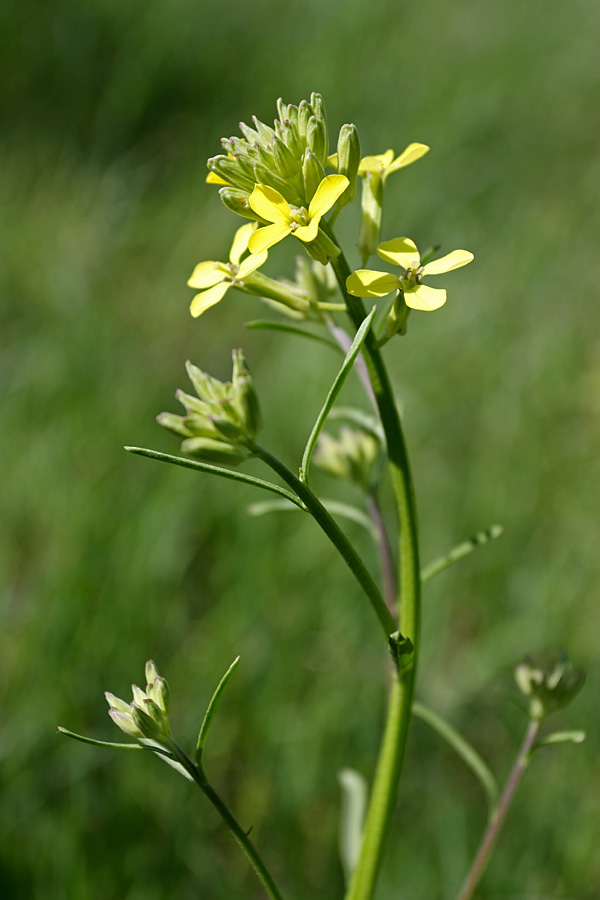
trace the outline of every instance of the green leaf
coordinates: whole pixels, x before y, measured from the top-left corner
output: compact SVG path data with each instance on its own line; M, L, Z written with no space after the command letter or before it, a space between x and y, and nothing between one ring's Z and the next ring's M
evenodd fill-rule
M305 448L299 474L300 480L306 483L308 478L308 472L310 461L320 433L331 410L352 367L365 339L376 312L375 305L369 314L362 322L357 332L350 348L328 394L325 402L318 416Z
M363 527L375 540L377 536L376 529L368 515L356 507L339 501L322 499L322 503L330 514L348 519ZM274 500L252 504L247 507L248 514L254 517L265 515L274 512L305 511L296 505L291 505L287 500Z
M365 778L355 770L347 768L339 772L338 778L342 791L342 797L339 828L339 851L346 884L349 885L360 855L367 803L368 786Z
M477 547L482 546L491 541L503 535L504 529L502 525L492 525L487 529L477 533L466 541L458 545L454 548L446 555L435 560L421 571L421 582L425 583L444 570L456 562L473 552Z
M195 757L196 764L200 767L205 744L218 708L222 699L223 694L240 660L239 655L231 665L221 680L212 697L201 725L197 741Z
M232 470L194 460L174 456L150 449L126 446L124 449L134 454L165 462L186 468L192 469L258 487L284 497L292 503L303 509L302 503L296 495L284 488L270 482Z
M143 750L150 750L154 752L160 753L166 756L172 756L167 751L161 748L152 746L147 746L137 743L127 743L107 742L93 739L70 731L58 725L58 732L66 736L86 744L112 749Z
M542 747L564 743L573 743L577 744L585 742L586 734L584 731L561 731L559 732L554 732L536 741L532 749L535 750Z
M488 814L490 821L496 811L499 795L499 790L495 777L488 766L475 748L449 723L439 715L415 700L412 708L415 715L427 724L441 736L455 751L471 769L479 781L486 795L488 803Z
M300 327L282 323L265 320L254 320L249 322L245 323L245 328L278 331L310 339L328 346L337 352L341 352L340 348L336 342L320 335L315 334Z

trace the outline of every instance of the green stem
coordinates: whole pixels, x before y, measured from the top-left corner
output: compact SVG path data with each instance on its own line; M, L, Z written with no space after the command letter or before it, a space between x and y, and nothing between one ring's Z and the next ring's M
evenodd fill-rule
M284 900L273 879L249 837L227 806L210 784L201 763L197 767L173 740L170 744L170 748L174 756L186 770L219 814L244 853L264 888L267 895L271 900Z
M526 734L498 805L496 813L489 823L470 871L460 893L458 900L470 900L486 868L497 840L508 810L520 781L528 765L530 755L539 733L541 725L540 721L532 720L529 724Z
M387 720L377 765L360 857L345 900L369 900L373 894L396 797L407 742L414 690L420 631L420 571L416 507L407 449L389 378L372 331L367 337L362 349L386 439L391 476L399 520L399 629L414 645L414 665L399 679L395 678L388 702ZM346 289L346 279L351 273L344 255L340 255L331 262L349 315L356 329L366 316L363 301L350 295Z
M371 604L387 639L392 632L396 630L396 625L376 584L353 547L330 514L309 487L304 483L276 457L262 446L255 444L251 449L267 464L291 487L319 525L335 546L359 583Z

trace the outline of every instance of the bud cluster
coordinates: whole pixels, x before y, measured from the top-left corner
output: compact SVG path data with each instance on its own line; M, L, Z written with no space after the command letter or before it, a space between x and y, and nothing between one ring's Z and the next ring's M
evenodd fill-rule
M146 663L145 672L147 683L145 693L136 685L132 685L133 701L129 704L108 692L104 693L110 707L109 714L114 723L126 734L139 740L144 739L160 742L169 739L171 733L168 718L169 692L166 680L159 675L154 663L150 660Z
M562 654L555 664L545 667L537 667L528 657L515 668L515 680L520 691L528 700L530 717L536 721L540 721L556 710L569 704L580 690L585 680L585 673L581 670L575 670L567 654Z
M337 439L325 432L320 435L313 461L320 469L340 478L352 481L368 493L372 493L381 458L381 445L379 439L371 432L345 426L341 428Z
M284 103L280 98L277 103L279 118L275 119L272 127L260 121L256 116L252 117L253 126L240 122L242 137L234 136L221 140L225 152L208 160L209 180L224 185L219 192L227 208L247 218L263 221L250 205L249 198L257 184L266 185L278 191L292 207L307 207L324 178L329 156L329 141L325 108L321 95L313 92L309 101L303 100L297 105ZM337 154L341 160L339 172L348 177L350 183L340 202L340 206L354 199L358 167L360 162L360 146L355 126L347 124L341 128Z
M224 383L209 375L190 363L186 363L187 372L196 393L196 397L179 390L175 396L186 409L185 417L163 411L157 418L159 424L183 436L182 451L198 457L209 462L239 464L252 454L251 446L260 426L260 417L258 401L242 350L233 350L233 381Z

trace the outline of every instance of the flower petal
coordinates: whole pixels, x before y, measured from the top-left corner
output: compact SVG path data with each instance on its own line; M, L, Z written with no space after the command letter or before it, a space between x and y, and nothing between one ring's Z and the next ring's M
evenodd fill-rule
M190 306L190 312L193 317L198 317L205 311L219 302L231 286L231 282L223 282L214 286L209 289L198 294L194 297Z
M444 273L461 267L469 263L474 259L474 255L470 252L462 250L456 250L445 256L427 263L423 268L422 275L434 275Z
M290 224L276 222L278 223L259 228L251 235L248 246L251 254L256 255L263 252L287 236L293 230Z
M355 296L363 297L367 298L372 297L382 297L399 288L401 283L399 278L393 274L371 270L359 269L350 275L346 281L346 287L349 293Z
M268 250L263 251L255 254L251 254L240 264L237 275L237 279L242 279L253 272L265 263L268 257Z
M384 174L384 180L390 174L417 161L429 151L429 146L421 143L410 143L405 149L387 168Z
M250 222L238 228L234 236L229 255L229 261L235 265L239 265L242 255L247 251L249 238L257 226L257 222Z
M391 164L394 157L394 152L392 149L388 149L385 153L377 155L367 156L362 159L359 166L358 173L359 175L363 175L369 172L379 174Z
M407 268L417 268L420 263L420 256L416 246L411 239L405 237L401 237L383 243L378 246L377 252L380 257L387 262Z
M319 228L319 224L322 216L318 215L313 217L308 225L299 227L293 231L294 236L306 243L312 242L317 236Z
M211 171L206 175L206 183L212 184L216 184L230 186L228 182L216 173Z
M290 219L290 206L283 196L276 190L267 185L257 184L249 198L249 203L254 212L262 218L269 222L276 223L288 223Z
M346 176L340 175L328 175L320 183L309 205L308 213L309 219L320 218L328 211L332 208L335 203L348 186L350 182Z
M221 263L214 261L208 261L197 264L190 278L187 282L188 286L199 289L205 289L221 282L225 276L220 267Z
M421 284L404 292L404 298L407 306L413 309L424 311L432 311L437 309L444 305L446 301L446 291L442 289L437 289Z
M337 152L332 154L327 157L326 163L327 167L338 168L338 156Z

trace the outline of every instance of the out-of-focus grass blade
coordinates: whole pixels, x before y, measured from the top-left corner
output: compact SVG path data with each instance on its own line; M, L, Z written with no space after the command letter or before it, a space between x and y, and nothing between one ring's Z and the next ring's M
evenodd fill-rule
M327 510L332 514L348 519L365 528L374 539L378 536L373 523L368 515L355 506L334 500L320 500ZM249 515L257 517L274 512L303 511L299 506L290 504L287 500L275 500L255 503L248 506L247 511Z
M455 751L471 769L479 781L486 795L488 803L488 814L490 821L496 811L499 795L499 790L495 777L488 766L475 748L449 723L436 713L418 702L413 702L413 713L439 734Z
M367 801L368 788L366 780L361 774L350 768L339 771L338 778L342 791L339 827L339 851L346 884L349 884L360 854Z
M319 435L332 408L362 346L374 317L376 310L375 305L361 324L355 336L351 346L337 375L320 412L307 442L301 463L299 477L303 482L307 482L310 461Z
M306 338L326 345L338 352L342 352L338 344L334 341L322 336L313 333L297 326L266 320L255 320L245 323L245 327L251 329L269 330L282 332Z
M175 465L200 471L227 479L244 483L272 492L284 497L292 503L302 508L302 503L293 493L280 486L253 476L243 474L239 472L199 461L174 456L150 449L126 446L124 449L134 454L169 463Z
M201 725L197 741L195 757L196 764L200 765L203 752L210 729L219 706L224 692L240 660L239 655L231 665L221 680L212 697Z
M488 529L478 532L472 537L455 547L446 555L435 560L421 571L421 582L425 583L444 570L456 562L473 552L477 547L482 546L491 541L503 535L504 529L502 525L492 525Z

